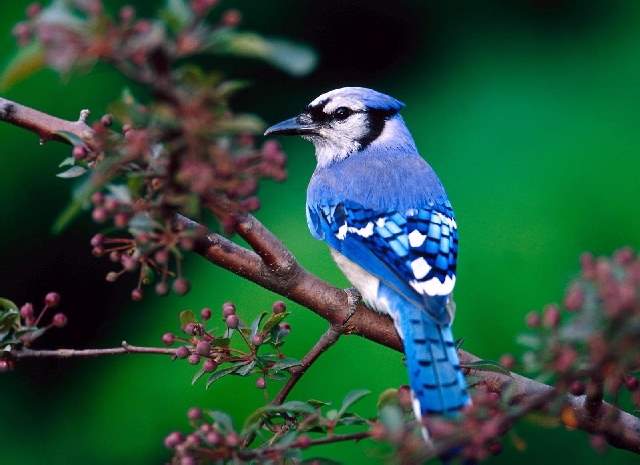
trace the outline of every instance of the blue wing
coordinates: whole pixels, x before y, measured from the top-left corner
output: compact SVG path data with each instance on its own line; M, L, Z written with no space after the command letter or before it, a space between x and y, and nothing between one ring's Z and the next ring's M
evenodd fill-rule
M325 241L333 248L378 278L412 304L425 309L436 322L447 325L451 320L451 316L447 310L450 295L455 284L458 245L457 228L450 204L445 202L418 209L410 209L404 212L371 210L351 201L342 201L337 203L307 206L307 214L309 226L314 236Z

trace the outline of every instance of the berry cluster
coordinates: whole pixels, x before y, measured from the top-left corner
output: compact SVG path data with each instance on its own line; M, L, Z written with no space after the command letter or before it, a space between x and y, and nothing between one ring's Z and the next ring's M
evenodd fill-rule
M66 326L68 321L67 316L61 312L54 313L48 323L44 324L45 316L50 310L58 307L61 300L60 294L56 292L50 292L45 295L42 309L38 312L32 303L25 303L19 308L11 301L4 299L0 299L0 372L5 372L14 369L15 361L10 354L12 350L30 346L33 342L52 328L62 328Z

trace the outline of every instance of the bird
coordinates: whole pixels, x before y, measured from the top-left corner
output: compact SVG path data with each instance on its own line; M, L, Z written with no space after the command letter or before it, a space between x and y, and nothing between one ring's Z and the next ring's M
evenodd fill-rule
M388 95L365 87L343 87L322 94L309 103L301 114L267 128L265 135L297 135L313 143L315 148L316 166L307 189L306 216L311 235L327 244L335 262L369 308L390 315L403 344L414 413L420 422L425 415L456 416L470 401L451 328L455 310L452 294L456 281L458 245L458 228L450 201L440 180L432 168L419 153L413 138L400 113L405 104Z

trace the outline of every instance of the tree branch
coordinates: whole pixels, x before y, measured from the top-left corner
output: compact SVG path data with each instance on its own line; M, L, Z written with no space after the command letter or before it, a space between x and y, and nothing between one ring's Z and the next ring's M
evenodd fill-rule
M332 325L327 330L320 338L312 348L303 358L300 365L292 368L291 372L291 376L287 382L275 397L272 403L277 405L283 403L287 396L313 363L330 347L337 342L341 334L341 329Z
M124 340L120 347L97 349L66 349L44 350L35 350L27 348L23 348L11 351L11 356L16 359L35 358L58 358L62 359L73 358L89 358L109 355L142 354L175 355L175 349L170 348L146 347L130 345Z
M197 242L195 251L206 259L269 290L284 296L311 310L337 328L348 318L348 322L343 329L344 334L355 334L402 352L402 344L390 319L386 316L372 311L360 303L355 314L349 318L351 312L347 294L310 273L297 263L293 256L276 237L251 215L245 215L239 223L237 228L240 235L250 244L254 251L246 249L215 233L208 233ZM614 446L640 453L640 419L603 401L596 417L590 413L585 396L578 397L567 395L566 402L574 411L579 429L604 436ZM58 131L70 131L89 143L92 136L91 130L84 121L72 122L60 119L7 100L0 98L0 119L32 131L45 140L62 140L54 134ZM509 376L499 373L476 370L470 370L488 384L500 389L508 384L513 384L517 395L536 398L554 388L514 373ZM479 357L460 350L461 363L475 362ZM205 228L182 216L176 220L190 227Z

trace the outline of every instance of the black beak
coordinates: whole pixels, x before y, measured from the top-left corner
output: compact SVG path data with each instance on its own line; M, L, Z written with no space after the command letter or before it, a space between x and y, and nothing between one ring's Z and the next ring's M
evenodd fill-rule
M304 119L299 116L291 118L276 124L267 129L264 134L265 136L272 135L301 135L314 134L317 128L317 126L312 123L303 123Z

